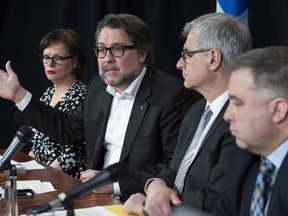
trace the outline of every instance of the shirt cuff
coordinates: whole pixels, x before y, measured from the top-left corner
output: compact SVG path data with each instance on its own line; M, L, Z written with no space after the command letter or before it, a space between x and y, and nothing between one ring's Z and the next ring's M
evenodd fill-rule
M27 91L27 92L23 99L17 104L15 104L20 111L23 111L27 106L31 100L32 96L32 95L31 93Z
M166 184L162 179L158 178L150 178L152 179L148 179L145 185L144 190L145 194L147 194L147 189L150 183L155 180L159 180L162 181L165 186L166 186Z

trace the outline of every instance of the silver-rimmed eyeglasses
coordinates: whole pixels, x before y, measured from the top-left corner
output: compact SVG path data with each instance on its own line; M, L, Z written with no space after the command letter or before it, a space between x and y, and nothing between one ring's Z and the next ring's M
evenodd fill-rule
M115 57L120 57L124 55L126 49L135 49L137 48L133 45L114 45L110 47L108 47L100 46L93 49L97 58L103 58L107 55L107 51L110 51L111 55Z
M56 55L52 57L51 57L47 55L39 55L41 61L46 64L48 63L50 59L54 62L53 63L60 65L61 64L67 59L73 58L75 56L70 55L72 56L62 56Z
M201 49L199 50L192 51L188 50L185 50L181 51L181 56L183 60L186 64L188 64L190 63L186 60L193 57L193 55L197 54L198 53L210 51L212 49Z

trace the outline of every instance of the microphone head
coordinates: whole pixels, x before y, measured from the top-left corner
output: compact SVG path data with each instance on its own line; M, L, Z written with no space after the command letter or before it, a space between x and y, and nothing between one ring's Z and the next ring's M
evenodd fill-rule
M29 127L25 125L23 126L17 131L15 136L23 143L29 143L33 135L33 132L30 127Z
M116 163L114 164L113 164L106 168L105 171L108 171L106 172L110 173L110 179L114 182L119 180L119 178L123 177L126 173L127 175L127 167L126 169L124 163Z
M4 171L4 170L8 169L11 163L11 160L18 151L24 147L24 145L25 145L30 142L33 134L32 130L27 126L23 126L17 131L15 136L9 146L6 150L2 157L0 161L0 172Z

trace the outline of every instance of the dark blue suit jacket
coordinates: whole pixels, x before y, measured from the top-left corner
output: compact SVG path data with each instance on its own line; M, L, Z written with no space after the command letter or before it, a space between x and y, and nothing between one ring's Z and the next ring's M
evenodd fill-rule
M248 151L237 148L236 152L233 152L233 156L231 159L231 174L229 183L222 196L221 200L217 203L213 212L215 215L224 216L245 216L250 215L250 208L252 196L255 188L256 177L257 177L261 160L260 156L248 152ZM279 170L273 187L269 205L267 213L268 216L288 216L288 156L286 156Z
M183 203L202 210L205 211L210 211L216 202L220 197L221 193L228 182L230 153L236 146L234 137L231 134L229 130L229 124L223 120L223 116L229 102L226 102L211 127L203 141L201 146L192 164L189 169L185 179L185 184L181 195ZM173 188L175 177L184 156L192 140L205 108L206 100L203 99L192 106L185 116L182 123L179 135L178 143L176 148L170 165L170 169L165 169L157 176L165 181L167 185Z
M183 87L183 81L173 76L164 73L152 67L148 67L144 77L137 93L126 132L123 146L121 154L120 161L125 163L128 171L133 171L126 178L119 182L122 194L124 200L129 197L132 193L142 192L147 179L158 174L160 167L158 164L169 164L173 154L177 141L179 130L183 116L193 103L200 98L199 94ZM58 111L49 106L46 106L37 99L33 98L23 112L18 112L16 118L22 122L38 129L61 143L74 143L80 140L85 140L87 148L87 164L88 168L101 170L103 166L104 157L106 149L103 146L107 123L109 117L111 104L113 97L106 90L107 84L97 76L89 83L85 101L72 111L67 114Z

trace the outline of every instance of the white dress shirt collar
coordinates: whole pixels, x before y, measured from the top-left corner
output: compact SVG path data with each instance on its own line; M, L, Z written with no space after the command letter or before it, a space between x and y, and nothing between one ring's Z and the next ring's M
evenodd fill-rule
M213 113L214 116L217 116L223 107L226 102L227 102L229 98L228 93L226 90L225 92L214 100L211 104L207 101L205 109L209 104L210 106L210 108Z

